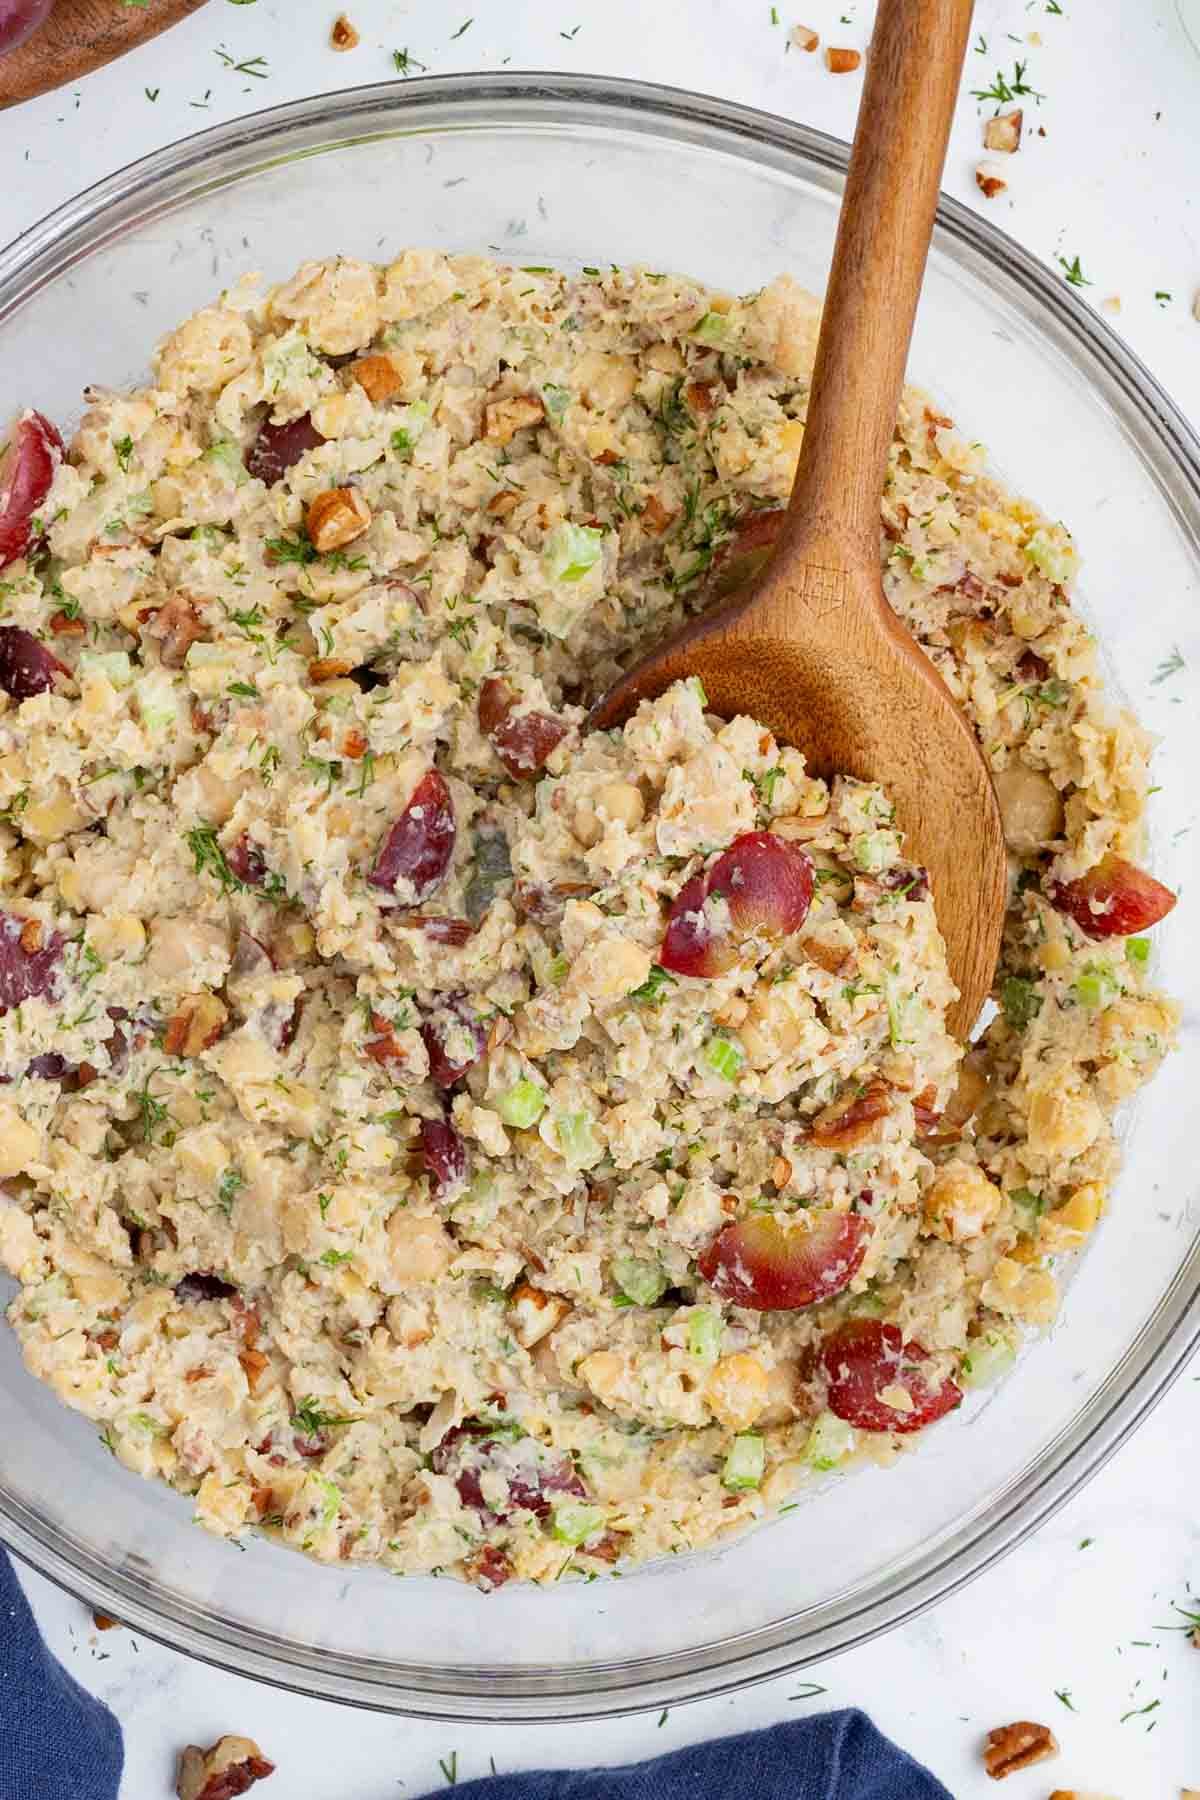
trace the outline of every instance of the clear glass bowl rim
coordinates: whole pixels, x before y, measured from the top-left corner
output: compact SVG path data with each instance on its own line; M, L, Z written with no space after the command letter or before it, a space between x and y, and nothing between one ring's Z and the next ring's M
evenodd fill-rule
M299 1646L263 1632L249 1633L196 1607L148 1598L135 1580L48 1530L35 1514L0 1503L0 1542L70 1593L162 1643L216 1666L301 1693L376 1710L440 1719L551 1721L616 1715L715 1695L803 1667L900 1625L980 1574L1031 1534L1102 1466L1170 1387L1200 1341L1200 1255L1198 1248L1182 1267L1125 1355L1068 1431L995 1502L886 1592L828 1607L820 1626L798 1629L788 1620L686 1653L572 1666L525 1666L515 1671L405 1668L395 1682L380 1678L378 1664ZM826 134L758 109L658 84L568 73L511 71L422 78L335 91L266 110L200 132L138 160L75 196L0 250L0 323L52 281L128 229L276 163L399 134L521 126L566 132L578 124L672 138L785 169L795 158L838 179L846 172L849 146ZM995 226L943 195L934 240L998 279L1037 312L1041 329L1090 372L1133 434L1170 507L1200 547L1200 440L1148 370L1063 281Z

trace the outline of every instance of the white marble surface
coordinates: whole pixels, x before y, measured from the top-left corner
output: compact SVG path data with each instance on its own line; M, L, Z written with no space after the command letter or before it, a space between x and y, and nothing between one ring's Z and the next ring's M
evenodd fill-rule
M908 1627L809 1673L828 1692L804 1701L793 1677L738 1696L603 1725L464 1729L354 1713L222 1675L122 1631L98 1637L81 1606L32 1575L26 1584L48 1638L72 1671L113 1706L125 1728L129 1769L121 1800L156 1800L171 1793L176 1747L233 1730L255 1735L279 1767L265 1800L375 1800L423 1793L497 1767L617 1762L828 1705L858 1704L935 1771L959 1800L992 1794L978 1755L987 1727L1020 1716L1051 1723L1062 1744L1062 1758L1013 1779L1012 1800L1044 1800L1054 1786L1135 1800L1175 1800L1182 1786L1200 1786L1200 1661L1172 1608L1200 1585L1198 1360L1141 1431L1079 1497L1006 1562ZM82 185L187 132L298 95L389 78L397 48L434 70L551 68L633 75L722 94L849 135L860 77L831 77L818 58L783 50L787 26L802 21L832 44L865 45L872 8L862 0L779 0L777 26L767 0L465 0L451 13L435 0L349 0L363 42L341 57L325 41L335 7L320 0L214 0L185 24L102 74L0 118L0 240L14 235ZM1168 0L979 0L976 24L988 47L969 56L965 90L986 86L1019 58L1043 102L1026 101L1028 132L1006 195L987 203L974 190L981 108L964 91L945 183L1050 262L1079 256L1091 302L1120 297L1119 329L1194 419L1200 419L1200 324L1191 313L1200 282L1200 61ZM262 79L235 71L218 55L266 59Z

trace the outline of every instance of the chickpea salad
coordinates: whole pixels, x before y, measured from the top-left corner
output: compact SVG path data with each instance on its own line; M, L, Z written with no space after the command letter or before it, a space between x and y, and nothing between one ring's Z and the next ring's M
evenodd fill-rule
M1118 1159L1111 1118L1172 1046L1178 1009L1151 984L1147 935L1175 898L1141 866L1149 739L1102 691L1094 643L1069 601L1077 554L1067 531L989 477L982 452L916 391L905 392L883 501L880 543L886 593L973 720L1001 796L1012 876L994 1019L964 1055L944 1026L953 988L925 871L910 862L887 794L847 775L819 781L757 721L713 717L698 681L680 683L614 733L584 731L588 700L771 545L799 453L820 305L785 276L742 299L646 269L561 272L412 249L384 267L331 257L268 290L248 276L160 344L147 387L92 391L71 445L35 410L12 425L0 479L0 1258L20 1287L7 1312L30 1370L92 1420L120 1462L191 1495L196 1520L218 1535L264 1532L319 1559L457 1576L489 1591L514 1578L546 1582L699 1547L766 1516L816 1475L891 1456L1002 1371L1056 1311L1060 1265L1100 1220Z

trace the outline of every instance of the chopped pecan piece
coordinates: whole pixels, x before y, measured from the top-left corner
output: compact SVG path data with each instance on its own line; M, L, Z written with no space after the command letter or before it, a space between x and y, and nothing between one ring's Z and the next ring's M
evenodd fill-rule
M323 490L309 503L306 514L306 526L309 539L316 550L322 554L341 548L358 538L370 527L372 515L369 506L357 490L347 487Z
M808 53L815 52L819 45L820 40L817 32L806 26L798 24L791 28L789 35L789 42L792 47Z
M484 1593L491 1592L509 1580L513 1573L512 1563L504 1553L493 1545L485 1545L464 1561L464 1573L469 1581Z
M158 642L161 661L165 667L175 669L183 667L191 645L205 636L205 628L194 601L182 595L174 595L149 618L144 627L145 635Z
M994 168L986 162L981 162L975 170L975 182L982 194L989 199L995 197L1007 189L1008 183Z
M665 507L656 494L651 493L643 504L642 521L647 530L661 536L670 526L676 515Z
M852 1090L831 1103L815 1116L810 1129L810 1142L817 1148L842 1150L855 1147L879 1136L875 1128L887 1115L890 1109L890 1096L887 1083L875 1078L862 1091Z
M926 1137L933 1133L941 1118L941 1114L936 1107L936 1088L931 1084L925 1087L912 1099L914 1118L919 1136Z
M78 637L85 637L87 629L86 622L80 617L58 610L49 618L49 628L53 634Z
M350 728L343 739L341 749L344 756L352 760L361 760L368 748L368 739L356 728Z
M714 409L716 403L715 396L717 383L713 382L689 382L684 390L683 397L689 410L696 415L706 415Z
M185 996L168 1022L163 1039L163 1049L170 1056L196 1057L217 1041L229 1016L227 1007L217 996L206 991L193 995Z
M262 1519L276 1511L276 1497L275 1490L270 1486L255 1486L252 1490L251 1499L257 1518Z
M104 1632L122 1628L121 1621L106 1613L98 1611L93 1611L93 1623L97 1630Z
M360 35L345 13L340 13L335 20L330 32L330 45L335 51L345 52L354 48L360 43Z
M999 114L985 122L983 137L984 145L989 151L1007 154L1015 153L1020 147L1023 122L1023 110L1017 109L1006 114Z
M523 1348L530 1349L559 1325L571 1310L569 1302L560 1296L540 1289L527 1282L522 1282L510 1295L509 1304L515 1335Z
M860 51L848 48L827 47L825 54L825 61L828 70L833 73L845 73L854 71L860 66L862 59Z
M352 364L349 372L364 390L375 405L385 402L399 392L403 385L403 380L393 360L385 354L372 354L357 360Z
M493 518L503 518L513 511L519 503L521 497L514 489L500 489L487 503L487 511Z
M341 678L349 674L354 665L349 660L338 658L326 657L311 660L308 665L308 679L315 684L319 684Z
M1057 1741L1048 1727L1029 1721L1018 1721L992 1729L988 1734L984 1750L984 1763L988 1775L994 1779L1000 1779L1057 1755L1059 1748Z
M264 1758L258 1744L245 1737L227 1734L206 1750L193 1745L185 1748L180 1755L176 1788L177 1800L236 1800L257 1782L274 1774L275 1765Z
M803 944L804 953L807 958L829 973L836 974L842 971L847 963L850 953L846 946L827 944L818 939L806 939Z
M30 919L25 921L21 928L18 939L21 951L27 956L34 956L41 950L43 939L43 928L41 922L35 919Z
M246 1376L248 1386L251 1394L256 1394L261 1386L262 1378L269 1367L269 1359L263 1352L250 1348L239 1353L238 1360Z
M488 401L484 409L484 435L488 441L503 446L507 445L518 430L540 423L545 417L543 402L535 395L528 394L494 398Z

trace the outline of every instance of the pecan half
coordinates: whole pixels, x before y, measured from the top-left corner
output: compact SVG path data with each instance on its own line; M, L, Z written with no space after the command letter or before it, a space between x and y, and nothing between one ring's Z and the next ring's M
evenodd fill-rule
M258 1744L245 1737L226 1734L206 1751L194 1745L185 1747L180 1756L176 1788L178 1800L235 1800L256 1783L274 1773L275 1765L264 1758Z
M890 1109L890 1095L887 1083L875 1078L862 1092L854 1090L831 1103L816 1115L810 1128L809 1141L817 1148L842 1150L855 1147L878 1136L876 1127L887 1115Z
M984 1763L988 1775L994 1779L1000 1779L1058 1754L1059 1746L1049 1727L1029 1721L1017 1721L992 1729L988 1734L984 1749Z

